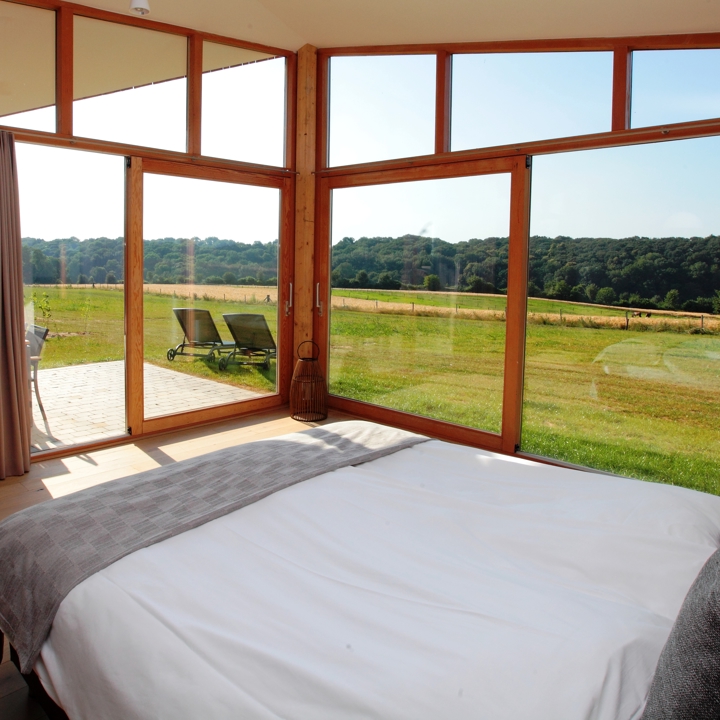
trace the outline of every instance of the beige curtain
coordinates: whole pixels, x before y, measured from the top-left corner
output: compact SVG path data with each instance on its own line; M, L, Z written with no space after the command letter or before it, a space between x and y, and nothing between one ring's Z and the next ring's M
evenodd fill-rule
M30 470L30 443L31 415L27 356L25 346L22 259L17 172L13 134L0 130L0 480L10 476L21 475Z

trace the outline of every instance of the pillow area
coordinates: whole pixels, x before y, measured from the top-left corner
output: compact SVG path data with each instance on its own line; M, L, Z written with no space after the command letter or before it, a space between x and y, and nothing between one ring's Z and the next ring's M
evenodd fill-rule
M720 549L707 560L689 591L659 659L655 675L649 691L648 702L640 720L720 720Z

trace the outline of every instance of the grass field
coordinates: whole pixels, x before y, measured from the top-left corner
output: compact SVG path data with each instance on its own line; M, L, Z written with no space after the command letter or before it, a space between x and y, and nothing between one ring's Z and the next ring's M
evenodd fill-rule
M720 336L691 333L698 328L681 318L669 318L649 332L647 326L587 327L550 322L528 324L522 447L524 451L648 480L673 483L720 495ZM500 431L504 322L452 314L438 315L382 310L360 312L337 302L342 297L398 303L398 295L356 291L350 297L345 289L332 292L330 389L332 393L496 432ZM498 297L478 296L476 310L497 310ZM430 302L451 304L453 297L427 293ZM422 293L408 293L408 302L417 302ZM561 303L553 303L563 314L572 315Z
M698 322L687 318L644 319L624 329L625 310L608 309L608 322L585 326L582 308L598 317L598 307L551 302L528 326L522 450L648 480L670 482L720 495L720 333L698 334ZM333 393L495 432L500 431L505 333L503 296L471 296L476 305L465 313L450 311L457 303L451 294L334 290L331 318L331 363L329 385ZM35 287L37 323L50 327L51 334L43 352L42 367L123 359L123 294L120 289ZM145 359L157 365L262 392L275 390L275 362L267 372L257 367L235 366L221 374L216 363L187 358L167 361L165 352L183 339L171 307L193 305L210 310L225 340L231 339L221 319L223 312L243 311L263 313L276 338L277 304L257 302L268 295L262 287L231 297L223 286L198 288L198 298L191 301L167 294L145 293ZM716 328L717 316L705 327Z
M43 350L41 368L124 359L124 297L121 285L116 289L108 289L77 287L61 287L36 287L35 322L50 328L50 335ZM270 370L264 370L260 367L232 365L224 372L219 372L218 363L186 357L177 357L172 363L166 359L167 350L182 341L182 332L172 312L173 307L190 305L210 311L224 340L231 341L231 337L222 319L222 313L235 312L261 313L265 316L273 336L277 338L277 308L275 304L216 299L200 287L197 301L157 293L144 293L144 318L145 360L159 366L260 392L275 392L276 361L271 361ZM249 300L263 299L266 295L262 287L247 295ZM32 287L26 290L26 302L32 297Z

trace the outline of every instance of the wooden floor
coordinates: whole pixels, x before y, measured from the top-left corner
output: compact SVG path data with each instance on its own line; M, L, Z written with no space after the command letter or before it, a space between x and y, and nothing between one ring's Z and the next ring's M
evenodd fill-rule
M268 413L163 435L104 450L66 458L34 463L29 473L23 476L0 481L0 519L26 507L85 488L234 445L305 429L309 426L323 423L300 423L289 418L287 408ZM0 670L0 720L47 720L47 716L36 702L29 697L26 684L10 660L7 640ZM353 418L342 413L332 412L326 423Z

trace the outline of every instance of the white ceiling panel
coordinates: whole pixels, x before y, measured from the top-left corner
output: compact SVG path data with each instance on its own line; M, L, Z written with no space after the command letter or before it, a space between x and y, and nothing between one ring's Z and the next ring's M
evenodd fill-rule
M362 45L478 41L716 32L720 31L720 0L441 0L237 0L150 0L152 19L293 50L307 43L320 47ZM128 0L97 0L85 4L122 13L127 13Z

